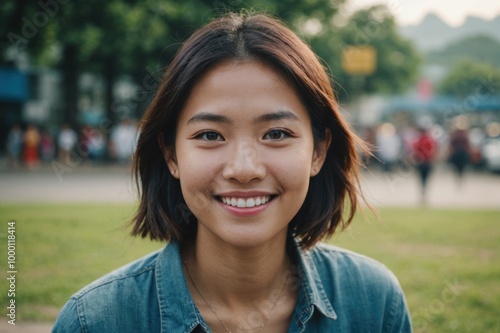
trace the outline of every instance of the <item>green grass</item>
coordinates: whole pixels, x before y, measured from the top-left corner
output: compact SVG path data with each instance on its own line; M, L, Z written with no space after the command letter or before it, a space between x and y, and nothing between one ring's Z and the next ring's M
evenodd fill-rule
M17 280L16 304L18 304L17 319L24 320L46 320L53 321L59 310L74 292L100 276L133 260L162 247L162 244L130 238L124 225L134 213L134 207L120 204L110 205L52 205L0 205L0 220L3 225L0 230L1 254L5 253L6 243L7 220L16 220L17 256ZM7 292L1 289L0 304L8 304ZM6 256L2 255L0 259L0 267L7 267Z
M380 219L358 217L345 232L332 238L329 242L370 256L386 264L398 277L406 293L416 332L500 332L500 320L498 315L500 307L500 211L408 209L385 208L380 211ZM3 225L0 230L1 254L7 246L7 220L16 219L17 253L17 320L54 320L59 309L73 293L96 278L130 261L159 248L162 244L130 238L124 224L130 218L134 207L122 204L112 205L0 205L0 218ZM0 304L7 304L6 283L1 283ZM0 267L7 267L7 258L3 253L0 257Z
M466 210L394 209L382 209L379 222L372 218L370 223L362 219L355 221L348 230L339 236L333 238L330 242L370 256L386 264L397 276L406 293L416 332L500 332L500 211Z

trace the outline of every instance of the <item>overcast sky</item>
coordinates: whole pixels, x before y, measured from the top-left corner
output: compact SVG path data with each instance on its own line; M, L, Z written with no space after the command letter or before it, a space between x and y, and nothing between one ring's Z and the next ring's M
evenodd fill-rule
M418 24L428 12L434 12L450 25L455 26L460 25L468 15L478 16L488 20L500 15L500 0L349 0L347 7L350 9L355 9L375 4L382 3L386 4L394 14L399 25Z

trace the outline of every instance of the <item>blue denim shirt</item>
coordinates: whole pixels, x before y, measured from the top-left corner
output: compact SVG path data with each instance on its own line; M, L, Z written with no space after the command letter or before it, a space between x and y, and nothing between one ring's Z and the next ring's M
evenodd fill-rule
M211 332L192 299L184 277L179 247L176 243L169 243L164 249L151 254L117 270L99 279L73 295L61 311L52 332L77 333L75 332L98 333L158 332L172 333ZM293 250L300 280L297 285L299 289L297 302L289 329L289 333L308 332L350 332L369 333L412 332L410 318L404 295L396 278L385 266L370 258L333 246L320 244L308 251L302 251L294 241Z

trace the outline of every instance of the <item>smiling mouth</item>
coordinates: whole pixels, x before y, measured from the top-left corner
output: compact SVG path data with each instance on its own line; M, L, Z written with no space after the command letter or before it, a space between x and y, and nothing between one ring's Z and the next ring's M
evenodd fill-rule
M234 207L243 208L250 208L260 206L265 204L271 201L278 196L275 195L271 195L267 196L260 196L245 198L230 197L226 197L216 196L216 199L226 205Z

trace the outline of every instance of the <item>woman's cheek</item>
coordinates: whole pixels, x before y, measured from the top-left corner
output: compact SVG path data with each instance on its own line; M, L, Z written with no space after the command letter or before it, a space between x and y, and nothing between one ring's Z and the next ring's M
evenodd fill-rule
M309 178L311 163L311 158L301 150L292 153L284 154L275 154L268 157L268 164L275 176L281 178L285 181L291 183L296 183L298 184Z

